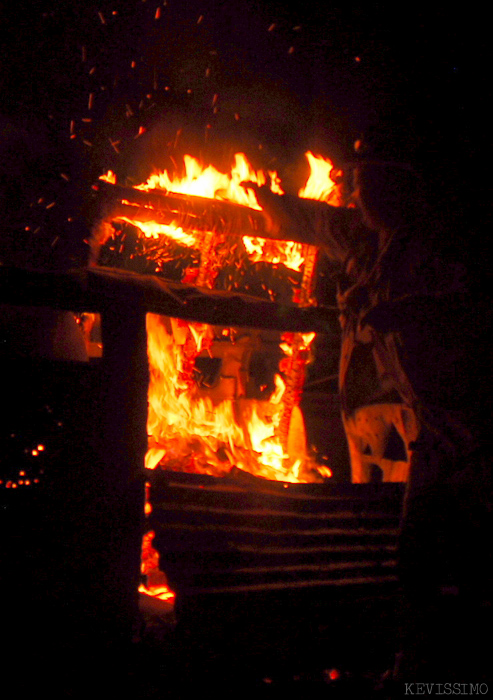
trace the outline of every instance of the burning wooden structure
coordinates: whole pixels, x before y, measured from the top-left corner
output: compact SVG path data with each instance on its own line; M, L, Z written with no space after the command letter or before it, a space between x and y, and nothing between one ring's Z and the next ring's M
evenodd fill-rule
M3 303L101 314L102 356L97 369L99 388L91 439L91 480L89 514L79 509L80 527L98 535L97 558L104 563L105 593L94 593L96 613L114 622L135 619L143 532L152 527L163 568L177 592L182 610L185 602L213 594L256 592L280 595L282 591L326 592L346 588L356 591L396 590L395 555L401 487L381 485L333 487L325 482L327 473L308 458L302 421L297 410L313 333L337 333L338 309L315 304L314 290L317 249L305 243L296 245L296 232L284 231L285 243L267 240L262 217L256 209L180 194L149 193L102 182L98 186L102 214L94 237L99 265L63 274L7 269L1 270L0 287ZM192 401L187 404L185 430L203 421L209 434L200 438L196 429L182 436L174 429L165 435L159 406L173 393L180 401L191 386ZM233 437L213 431L209 416L225 406L230 409L225 418L226 429L237 423ZM163 227L174 226L174 234L163 238L160 233L135 234L149 219ZM55 500L75 484L60 472L51 485ZM150 523L144 526L144 482L150 483ZM163 366L176 363L178 371L167 383L162 380ZM154 357L152 346L171 345L171 355ZM251 430L252 417L263 425L259 440ZM241 173L236 180L252 179L252 172ZM183 247L183 236L198 236ZM187 229L176 234L176 220ZM277 400L281 380L284 403ZM194 405L206 410L196 418ZM74 482L84 481L80 472Z

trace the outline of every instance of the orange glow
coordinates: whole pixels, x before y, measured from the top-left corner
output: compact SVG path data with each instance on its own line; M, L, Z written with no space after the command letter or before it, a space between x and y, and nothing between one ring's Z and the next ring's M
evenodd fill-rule
M175 593L165 585L159 586L154 586L148 589L145 585L141 584L138 589L139 592L161 600L172 602L175 598Z

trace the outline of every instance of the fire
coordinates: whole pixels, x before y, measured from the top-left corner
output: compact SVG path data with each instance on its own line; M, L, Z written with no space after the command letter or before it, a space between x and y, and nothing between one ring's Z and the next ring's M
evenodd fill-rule
M341 201L340 190L337 184L332 177L334 169L333 165L331 161L320 156L315 156L310 152L305 153L310 166L310 174L308 179L303 188L299 189L298 196L302 198L312 199L326 202L334 206L341 206Z
M154 190L192 195L234 202L256 210L261 210L254 193L251 189L245 187L241 184L249 181L263 187L269 181L271 190L279 195L283 193L280 180L276 172L255 171L243 153L236 153L230 173L222 173L211 165L205 167L195 158L189 155L184 156L184 172L182 176L170 177L167 171L152 174L144 183L137 185L135 189L150 192ZM305 246L297 242L267 240L260 237L243 236L242 240L247 254L253 263L265 262L275 265L282 265L291 270L301 272L305 261ZM311 172L305 187L300 190L299 197L319 199L335 204L338 196L336 183L331 179L332 163L328 160L315 156L310 151L306 155L310 165ZM165 236L189 248L201 248L202 242L198 237L183 231L180 227L150 222L119 215L118 220L130 223L137 227L145 237L157 239ZM116 178L113 172L109 171L102 179L115 185Z
M168 225L150 221L146 222L135 219L131 219L127 217L120 217L120 220L125 221L139 228L146 238L151 238L158 239L162 236L166 236L188 247L192 247L198 244L197 236L184 232L182 228L178 226Z
M308 457L301 413L297 407L299 401L307 355L315 334L286 334L278 340L278 371L274 371L270 385L260 386L261 397L252 397L248 391L248 363L259 341L254 332L235 333L231 330L147 314L148 354L150 371L148 424L149 444L146 460L147 469L163 468L222 475L237 467L257 476L287 482L309 481L332 475L329 468L315 466ZM272 191L282 195L282 189L276 173L265 174L252 168L243 154L236 154L230 174L221 173L212 166L204 167L192 156L184 156L185 174L180 178L170 178L167 172L155 174L136 188L143 191L160 190L230 201L255 209L260 209L253 191L241 185L246 181L262 186L269 180ZM242 243L251 262L266 262L302 273L309 247L298 243L267 240L257 237L242 236ZM165 574L159 570L159 555L152 545L153 531L143 537L141 572L147 581L138 588L141 592L171 603L176 595L168 588ZM337 186L331 178L332 163L307 152L311 174L298 196L339 204ZM119 219L135 226L146 239L158 241L164 237L188 248L204 248L204 238L185 231L181 227L123 217ZM197 380L199 359L219 360L221 367L219 380L204 381L203 385ZM195 278L197 284L207 282L207 276L199 271ZM116 185L116 177L110 172L101 179ZM314 265L304 275L309 279ZM150 513L151 507L147 500L146 513Z
M171 179L166 171L151 175L146 182L135 188L147 191L155 189L230 201L255 209L260 209L252 190L243 187L241 183L250 181L263 186L267 180L263 171L255 171L249 163L244 154L238 152L234 157L234 163L229 174L219 172L212 164L204 168L197 159L189 155L184 156L185 175Z
M141 572L145 579L147 584L141 584L138 589L140 593L157 598L164 601L173 602L175 598L175 593L168 587L165 574L159 568L159 554L152 544L155 534L152 530L144 535L142 543Z
M147 324L150 373L148 432L150 436L150 446L146 458L146 467L152 469L160 464L167 468L220 475L229 472L234 465L253 474L276 480L301 481L301 459L294 459L289 455L279 430L286 406L282 399L287 385L279 372L274 374L272 391L264 400L247 398L247 372L245 364L258 340L257 336L246 334L232 342L231 337L204 324L188 323L149 314ZM212 349L223 365L218 384L210 391L199 386L195 378L197 373L195 361L199 356L207 358L213 356ZM307 334L305 342L311 342L314 334Z
M276 340L277 368L272 369L268 383L252 391L249 364L259 345L258 332L238 332L148 314L147 324L150 373L148 426L149 440L145 466L222 475L236 467L265 478L293 482L318 480L323 477L307 455L302 424L297 407L302 391L304 371L314 334L286 334ZM158 191L231 201L258 211L260 207L252 189L244 186L246 182L270 186L272 191L282 195L282 185L276 173L254 170L243 153L237 153L230 173L219 172L213 165L204 166L194 157L185 155L183 174L173 177L166 171L154 174L134 189L146 192ZM173 259L182 255L174 249L164 255L161 241L172 241L198 253L184 271L183 281L213 288L221 266L226 265L241 275L241 261L234 252L240 240L223 235L216 248L214 232L189 232L177 226L160 224L146 214L154 206L146 201L137 208L144 208L146 221L128 215L118 214L115 220L130 223L140 232L139 237L157 247L145 249L146 260ZM291 289L294 303L311 304L310 289L317 249L305 244L242 236L244 253L252 263L268 263L277 269L280 265L296 274L285 272L290 284L299 284L299 289ZM331 176L333 167L330 161L307 152L310 176L298 196L340 204L338 186ZM209 365L219 368L219 374L209 377L206 369L201 376L200 367ZM110 172L101 178L116 185L116 177ZM235 280L228 289L239 288ZM293 424L297 437L293 438Z

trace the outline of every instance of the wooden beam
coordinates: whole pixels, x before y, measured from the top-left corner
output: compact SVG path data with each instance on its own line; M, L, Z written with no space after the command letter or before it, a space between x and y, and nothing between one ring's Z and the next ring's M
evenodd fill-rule
M300 307L283 305L242 294L198 288L168 281L159 277L110 268L95 267L61 273L33 271L10 268L0 268L0 302L28 306L42 306L73 311L103 312L116 306L130 310L138 305L148 312L216 325L248 327L297 332L324 332L338 336L338 309L334 307Z
M238 235L299 242L317 245L318 241L312 228L301 226L295 219L285 218L280 228L273 233L269 227L268 220L263 212L232 202L171 192L157 191L148 192L101 181L97 186L100 196L102 218L108 220L124 217L145 222L150 221L166 225L175 224L188 232L213 231L218 234ZM324 211L329 207L323 202L302 199L304 208L314 211L319 209Z

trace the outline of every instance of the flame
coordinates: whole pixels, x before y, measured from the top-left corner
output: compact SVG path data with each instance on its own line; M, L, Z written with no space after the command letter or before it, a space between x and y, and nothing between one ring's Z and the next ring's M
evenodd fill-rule
M263 186L267 179L262 171L255 171L243 153L237 153L234 157L234 163L229 174L219 172L214 166L210 165L204 168L197 159L189 155L184 156L185 173L183 177L171 179L166 171L151 175L146 182L135 188L147 191L157 189L179 193L226 200L238 203L258 210L260 209L253 191L241 186L242 182L250 181Z
M99 178L100 179L111 184L116 184L117 179L115 174L113 171L109 170L106 174L101 175Z
M151 238L158 239L163 235L169 237L187 247L192 247L196 245L198 241L196 236L184 232L182 228L178 226L161 224L152 221L144 222L137 219L131 219L127 217L119 217L121 221L125 221L139 228L146 238Z
M236 153L230 173L222 173L211 165L204 167L197 159L190 155L184 155L184 175L171 177L167 171L152 174L144 183L137 185L135 189L146 191L159 190L225 200L237 203L256 210L262 210L252 190L244 187L241 183L250 182L263 186L269 181L271 190L278 194L283 194L281 182L276 172L255 171L243 153ZM287 268L296 271L301 271L305 260L302 244L296 242L267 240L259 237L243 236L242 240L248 255L252 262L265 262L275 265L283 265ZM333 165L330 160L307 151L306 155L310 168L310 174L305 186L299 190L299 197L321 200L336 206L341 204L339 187L332 177ZM184 231L179 226L166 225L119 216L118 219L132 224L138 228L146 238L158 239L165 236L189 248L200 248L201 242L198 237ZM116 185L116 176L111 170L99 178Z
M286 385L280 373L274 374L274 388L267 400L248 399L245 394L240 366L249 352L248 338L234 342L222 332L220 345L229 368L221 391L209 395L198 387L194 373L194 362L200 353L208 353L216 333L211 326L175 320L148 313L147 322L150 374L148 428L150 438L145 467L152 469L160 464L166 467L219 475L227 473L234 465L253 474L275 480L301 481L301 460L290 457L278 431L285 406L283 401ZM311 342L313 334L306 334L306 340Z
M331 161L320 156L315 156L310 152L305 153L310 166L310 172L309 177L304 187L299 190L298 195L301 198L313 199L326 202L334 206L341 206L341 200L340 190L337 184L332 178L334 167Z
M171 178L167 171L152 174L144 183L137 185L135 189L145 191L160 190L234 202L256 210L261 210L253 191L245 187L240 183L251 182L263 186L269 178L271 190L279 195L283 193L277 173L257 171L252 167L243 153L236 153L230 173L222 173L211 165L204 167L197 159L190 155L184 155L184 175ZM304 263L303 246L299 243L268 240L243 236L243 243L252 262L267 262L273 265L281 264L289 269L300 271ZM145 237L157 239L161 236L166 236L190 248L201 246L198 238L172 225L163 225L153 222L144 222L119 215L118 220L125 221L137 227ZM99 179L115 184L117 179L111 170Z
M156 533L149 531L143 537L142 543L141 566L141 573L146 579L146 584L141 584L138 589L139 592L144 594L164 601L173 602L175 598L175 594L167 585L166 575L159 569L159 552L151 545Z

